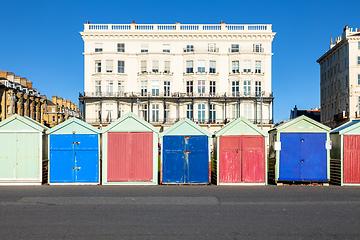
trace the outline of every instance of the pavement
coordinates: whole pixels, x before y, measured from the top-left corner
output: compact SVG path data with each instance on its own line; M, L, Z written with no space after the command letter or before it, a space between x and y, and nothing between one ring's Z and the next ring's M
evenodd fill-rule
M236 186L190 185L132 186L51 186L45 185L36 187L8 186L0 187L0 239L360 239L360 187L318 186Z

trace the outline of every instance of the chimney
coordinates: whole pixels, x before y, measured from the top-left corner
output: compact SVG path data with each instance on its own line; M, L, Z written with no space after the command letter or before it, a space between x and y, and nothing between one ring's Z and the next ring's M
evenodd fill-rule
M27 81L26 83L26 87L30 89L32 89L32 81Z
M7 79L7 71L5 70L1 70L0 73L0 79Z
M20 76L15 76L14 79L15 83L21 84L19 83L21 82L20 78L21 80Z
M14 73L10 72L8 72L7 75L7 79L11 81L14 81Z
M55 105L57 101L57 95L53 95L52 97L52 101Z
M20 83L23 87L27 87L27 80L25 77L20 79Z

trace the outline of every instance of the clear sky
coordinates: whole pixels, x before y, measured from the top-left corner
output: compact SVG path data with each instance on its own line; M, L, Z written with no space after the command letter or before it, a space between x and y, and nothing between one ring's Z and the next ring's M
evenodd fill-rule
M301 0L272 1L268 0L246 1L238 0L230 1L226 0L218 1L211 0L205 1L188 0L176 1L125 1L63 0L59 1L45 0L1 0L0 5L0 70L6 70L31 80L35 88L50 99L52 95L57 95L78 103L78 93L83 91L84 72L83 59L83 42L79 33L83 29L83 25L87 20L91 23L111 23L116 24L129 23L133 20L140 24L151 23L172 23L217 24L222 20L230 24L273 24L273 30L276 34L273 43L272 89L275 99L275 122L289 119L290 111L296 104L299 109L309 109L320 105L320 94L319 67L316 60L329 49L330 39L341 35L345 24L352 28L360 28L360 19L359 14L360 0L311 0Z

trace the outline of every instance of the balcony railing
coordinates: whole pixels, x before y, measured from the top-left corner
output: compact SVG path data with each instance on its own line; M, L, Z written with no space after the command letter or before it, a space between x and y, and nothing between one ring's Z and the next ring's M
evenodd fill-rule
M200 31L215 32L220 31L243 32L272 32L272 25L270 24L215 24L182 24L178 23L174 24L137 24L134 23L130 24L84 24L84 32L103 31L165 31L174 31L178 32L185 31Z
M233 97L245 97L258 98L260 97L260 93L254 92L247 92L215 93L198 93L194 92L188 93L173 92L169 93L161 93L163 92L152 94L154 93L149 92L145 93L137 92L85 92L83 96L86 97L161 97L176 98L180 97L181 98L202 97L207 98L211 97L215 98L226 97L230 98ZM268 92L264 92L262 96L263 98L272 97L273 97L273 93Z
M229 117L231 118L221 119L205 119L191 118L192 121L198 124L226 124L237 118L233 118ZM182 118L165 118L167 119L162 118L154 119L150 119L149 123L154 124L174 124L180 120L184 118L185 117L180 117ZM86 118L86 122L90 124L109 124L113 122L118 119L112 118L101 118L101 122L99 118ZM273 123L273 119L263 119L263 124L271 124ZM256 120L257 119L247 119L251 122L255 124L261 124L261 123L260 119Z

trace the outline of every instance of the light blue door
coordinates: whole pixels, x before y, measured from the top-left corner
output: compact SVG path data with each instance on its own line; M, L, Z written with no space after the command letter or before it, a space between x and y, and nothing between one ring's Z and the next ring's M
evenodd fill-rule
M98 135L94 134L62 134L60 135L50 135L50 183L60 183L83 182L99 182L99 168L98 145Z

